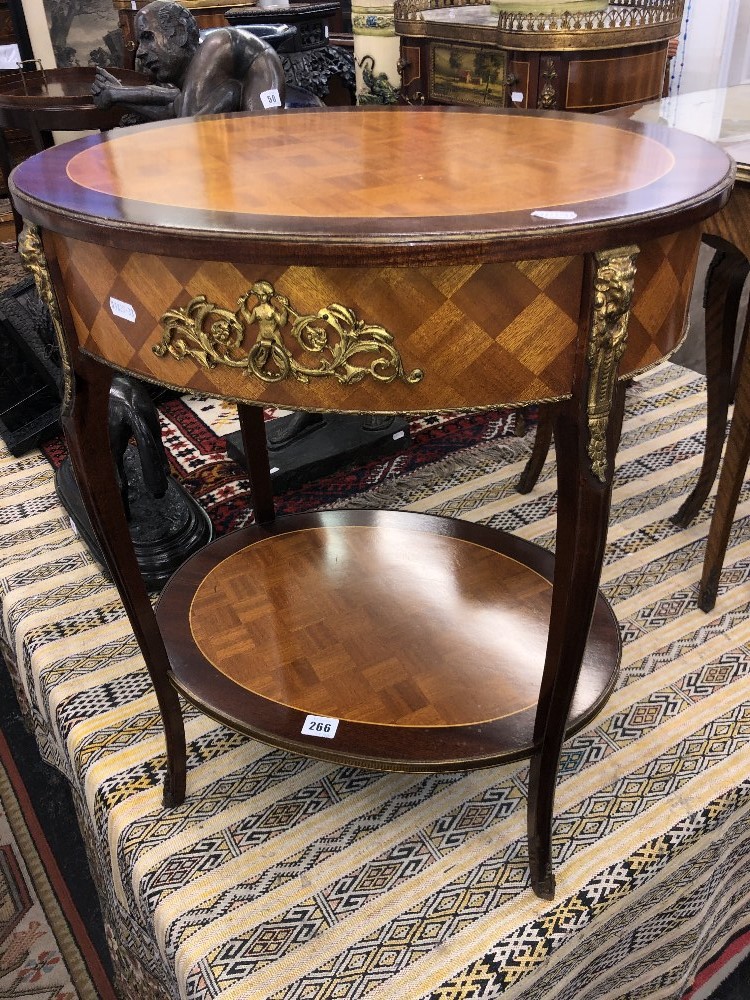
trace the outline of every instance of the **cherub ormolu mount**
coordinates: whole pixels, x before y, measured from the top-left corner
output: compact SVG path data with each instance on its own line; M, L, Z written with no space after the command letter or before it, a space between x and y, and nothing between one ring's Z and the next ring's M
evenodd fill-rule
M179 360L189 358L204 368L222 365L242 369L249 375L269 384L291 378L301 382L328 377L349 385L369 377L386 383L399 379L411 384L420 381L424 374L418 369L406 373L392 334L380 325L364 323L348 308L335 302L305 316L298 312L287 297L278 293L270 282L259 280L240 298L234 311L221 307L199 294L184 307L170 310L161 317L162 341L153 348L157 356L171 355ZM315 414L302 412L273 421L267 433L268 448L273 454L276 483L291 484L310 474L320 474L367 451L392 449L397 441L400 448L406 439L408 424L402 418L375 416L354 417L340 414ZM229 435L229 454L243 462L241 435ZM245 344L245 338L256 329L255 342Z
M313 314L302 315L295 310L287 296L278 293L270 282L260 279L240 298L234 311L220 307L201 295L194 297L185 308L171 309L161 317L162 341L152 349L160 357L168 353L179 360L189 357L204 367L223 365L245 369L246 373L271 384L289 378L305 383L315 378L330 377L344 384L353 384L369 376L378 381L389 382L400 379L408 383L419 382L424 375L418 368L406 374L392 335L384 327L359 320L352 310L335 302ZM244 346L245 333L257 327L256 341L249 347ZM290 340L298 347L301 358L285 343L284 334L288 326ZM356 359L366 359L374 353L376 357L367 364L356 363Z

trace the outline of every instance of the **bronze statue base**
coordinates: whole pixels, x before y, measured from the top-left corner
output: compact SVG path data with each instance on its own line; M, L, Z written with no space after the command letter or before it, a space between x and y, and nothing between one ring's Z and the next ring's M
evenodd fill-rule
M154 497L144 485L140 462L136 448L131 443L126 450L124 460L127 477L130 512L129 528L138 563L147 586L152 591L160 590L175 570L191 555L210 541L212 536L212 526L207 514L176 480L169 476L166 492L161 498ZM56 486L58 497L72 520L77 531L107 576L109 574L82 503L69 458L65 460L56 473Z

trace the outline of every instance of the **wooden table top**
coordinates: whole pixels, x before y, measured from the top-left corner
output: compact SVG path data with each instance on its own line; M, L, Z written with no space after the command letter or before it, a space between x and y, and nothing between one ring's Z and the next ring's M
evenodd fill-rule
M93 109L95 105L91 96L91 88L94 81L95 67L67 67L59 69L7 74L7 80L0 74L0 108L53 108L84 105ZM132 70L118 68L114 71L121 82L131 85L142 85L151 81L149 76Z
M158 239L159 252L204 257L212 241L248 259L326 261L350 247L360 261L395 263L407 253L429 260L430 253L465 260L468 249L484 259L512 259L522 246L527 257L538 257L623 245L639 237L654 237L709 216L727 199L732 170L730 159L713 145L673 130L590 116L464 108L395 108L305 109L191 119L115 131L69 143L27 160L12 173L12 193L24 217L63 234L131 249L146 249Z

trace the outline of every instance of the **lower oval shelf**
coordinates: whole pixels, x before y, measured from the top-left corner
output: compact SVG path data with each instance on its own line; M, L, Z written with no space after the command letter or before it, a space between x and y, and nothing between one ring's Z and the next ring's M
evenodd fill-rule
M533 751L533 727L549 628L554 558L548 551L514 536L465 521L404 512L351 510L298 515L243 529L209 544L180 567L163 592L156 611L177 689L210 716L264 742L310 756L382 770L431 771L483 767L527 756ZM568 724L568 735L585 724L604 704L615 682L621 647L617 620L600 592ZM333 720L329 725L312 726L309 716Z

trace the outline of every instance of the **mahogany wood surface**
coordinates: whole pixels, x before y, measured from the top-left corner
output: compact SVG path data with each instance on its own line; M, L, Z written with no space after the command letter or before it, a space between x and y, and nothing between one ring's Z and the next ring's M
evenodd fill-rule
M732 143L730 150L737 160L738 178L728 204L718 213L705 221L703 241L716 250L715 262L708 274L705 298L706 373L707 379L707 430L705 451L698 482L673 519L679 526L687 526L703 506L715 481L725 438L729 405L737 393L742 370L742 359L747 347L747 323L734 371L735 342L742 288L750 268L750 143ZM750 85L741 89L750 103Z
M266 526L246 528L205 547L169 583L158 602L157 617L170 653L174 681L184 695L228 724L299 752L387 769L435 770L484 766L528 754L534 746L534 723L547 646L554 562L551 554L520 539L468 522L393 512L342 512L281 518ZM614 684L620 655L619 627L606 601L599 595L567 730L572 733L597 711ZM307 714L340 719L335 742L300 733Z
M569 56L567 63L567 76L564 101L560 105L561 109L573 111L599 111L603 109L650 99L660 96L664 82L666 49L664 45L646 46L640 51L621 50L589 55Z
M739 374L734 411L731 424L706 546L698 597L698 604L703 611L708 612L715 606L720 579L736 508L743 485L750 455L750 356L747 346L750 312L745 317L743 349L738 360Z
M733 370L737 324L744 282L750 270L750 260L734 244L706 232L702 240L716 250L707 272L704 296L704 325L707 396L707 421L704 453L698 480L671 520L680 527L687 527L702 508L715 481L725 440L729 407L736 390L736 380L741 368L746 336L740 349L736 369ZM728 213L729 205L720 214ZM743 188L750 190L750 186L743 184Z
M725 202L730 168L725 155L701 139L665 129L584 116L461 108L372 108L299 109L180 120L81 139L21 165L11 179L14 198L28 220L64 234L142 251L157 244L159 253L279 262L325 263L354 252L361 263L465 262L470 254L475 261L546 257L618 246L672 232L678 206L682 227L707 217ZM576 213L561 220L537 212ZM148 170L132 170L135 163L148 163Z
M677 344L694 274L700 223L726 202L734 173L728 157L709 143L675 131L576 116L431 108L337 109L179 121L78 141L31 158L11 178L13 194L28 221L38 225L60 312L64 356L72 370L62 411L73 464L90 518L117 583L155 686L168 737L167 799L179 803L186 788L184 730L175 686L209 714L278 745L356 764L441 768L478 765L531 752L528 826L532 885L546 899L553 893L551 824L558 762L564 736L601 706L613 681L618 649L617 625L598 592L626 377L632 365L654 363ZM231 313L231 297L248 293L248 278L282 284L298 310L356 306L364 324L387 323L405 363L400 395L374 377L335 379L271 379L273 399L284 385L293 406L397 412L408 408L409 390L422 387L417 409L446 406L448 387L457 383L473 406L472 383L480 385L488 404L555 385L565 393L553 419L561 467L556 558L480 526L400 514L328 514L276 522L261 416L245 404L262 400L261 376L229 368L235 382L195 382L196 372L218 371L190 354L162 358L165 368L149 368L165 295L172 310L203 294ZM101 462L111 365L184 387L217 385L238 401L259 525L201 552L174 576L155 616L138 572L110 461ZM341 736L307 745L298 730L307 683L316 709L342 713ZM520 663L496 645L491 628L536 651ZM283 356L278 314L266 307L258 326ZM401 548L412 552L409 567L390 568ZM472 681L458 697L455 672Z
M463 265L459 267L281 267L269 263L187 262L178 258L121 251L54 236L80 348L144 378L202 393L281 407L324 411L415 412L508 405L568 397L572 390L584 275L583 257ZM200 295L230 311L259 277L270 282L300 314L313 315L332 302L345 303L363 322L381 324L392 334L406 372L422 371L419 381L364 379L348 383L329 377L302 382L292 378L268 382L250 376L246 368L218 364L208 368L194 359L154 353L164 339L160 316ZM648 367L676 348L682 338L701 232L695 227L648 242L639 249L634 308L630 318L627 348L619 366L623 376ZM125 302L134 309L129 320L113 314L110 298ZM248 346L257 332L257 325L248 327L245 339Z

